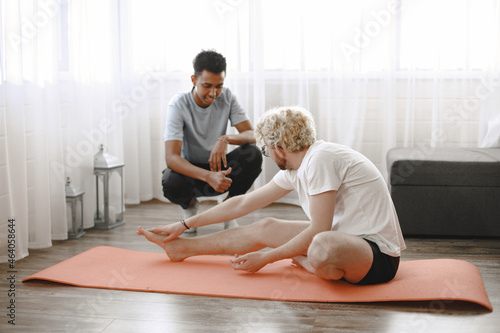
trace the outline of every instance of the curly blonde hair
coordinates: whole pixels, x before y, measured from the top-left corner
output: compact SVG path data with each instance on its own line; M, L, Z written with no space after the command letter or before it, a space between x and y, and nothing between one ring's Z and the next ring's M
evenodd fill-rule
M272 147L280 146L283 150L292 152L299 151L312 145L316 140L316 133L314 120L310 112L301 107L295 106L291 107L279 107L268 110L260 119L256 126L255 133L257 142L263 143L264 139Z

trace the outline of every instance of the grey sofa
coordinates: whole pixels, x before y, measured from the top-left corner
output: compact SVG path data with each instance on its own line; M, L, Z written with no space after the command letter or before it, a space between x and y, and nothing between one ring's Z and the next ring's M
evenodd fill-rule
M395 148L390 150L387 155L387 163L389 174L390 190L398 215L404 236L500 236L500 148L431 148L425 149L416 147L414 148Z

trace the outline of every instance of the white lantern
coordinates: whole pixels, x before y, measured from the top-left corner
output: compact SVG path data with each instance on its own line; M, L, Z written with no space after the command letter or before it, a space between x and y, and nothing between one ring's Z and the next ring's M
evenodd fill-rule
M85 192L77 189L72 186L69 176L67 179L65 190L67 210L68 239L75 239L79 238L85 234L83 227L83 195Z
M123 179L123 171L124 163L120 161L117 157L112 156L104 151L104 145L101 144L99 152L94 157L94 173L96 181L96 211L94 219L95 229L110 229L124 224L123 218L124 206Z

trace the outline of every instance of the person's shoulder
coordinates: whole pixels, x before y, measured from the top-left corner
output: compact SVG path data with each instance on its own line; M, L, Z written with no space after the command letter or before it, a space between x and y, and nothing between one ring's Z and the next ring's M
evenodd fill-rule
M191 92L180 92L182 93L178 93L171 97L169 104L177 104L181 103L184 104L188 103L189 99L189 96Z
M235 97L231 90L229 88L225 87L223 87L222 91L220 94L217 99L222 100L226 101L224 102L229 102Z
M338 145L334 143L321 140L317 140L315 143L310 146L310 150L312 154L320 154L326 152L330 152L336 149Z
M318 140L313 144L314 150L318 151L322 151L333 152L333 153L338 152L355 152L353 149L347 146L337 143L324 141L322 140Z
M311 158L314 162L323 161L332 161L346 165L351 165L368 160L366 156L354 149L342 144L329 142L323 142L318 145L316 150Z
M221 93L218 98L219 99L224 100L224 102L229 103L231 103L238 100L237 99L236 94L227 87L224 87Z
M236 98L229 88L224 87L222 91L215 101L215 103L213 104L215 108L222 109L230 108Z
M317 140L310 148L309 161L316 163L319 161L336 160L342 160L341 156L345 149L350 149L347 147L337 143L322 141L324 140Z
M234 96L233 92L230 89L230 88L224 86L222 90L221 95L226 95L224 96L232 97Z

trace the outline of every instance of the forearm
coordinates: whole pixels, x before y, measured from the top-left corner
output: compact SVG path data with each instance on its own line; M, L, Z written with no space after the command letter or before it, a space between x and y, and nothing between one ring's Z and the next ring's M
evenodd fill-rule
M291 258L302 255L306 255L310 244L315 235L325 230L319 228L315 228L311 225L305 229L299 234L286 243L281 246L267 252L266 253L267 258L270 264L271 263L279 260Z
M220 222L223 222L241 217L268 205L290 192L279 187L272 181L267 184L253 191L243 195L233 197L214 207L188 219L186 221L189 227L197 227Z
M178 155L174 155L166 158L168 168L174 171L189 177L200 180L207 183L210 171L196 166L190 163L190 162Z
M236 145L240 145L246 143L255 143L256 141L254 135L254 131L252 130L247 130L237 134L229 134L222 136L229 144Z
M227 221L238 218L247 214L251 212L252 205L244 205L245 197L243 196L236 196L225 201L201 213L186 220L185 221L190 228L195 228L212 224Z
M269 252L268 256L271 263L272 262L287 258L292 258L299 255L306 255L313 238L318 234L325 231L331 230L331 226L334 214L336 199L336 191L328 191L315 195L311 196L310 204L311 222L308 227L285 244Z

